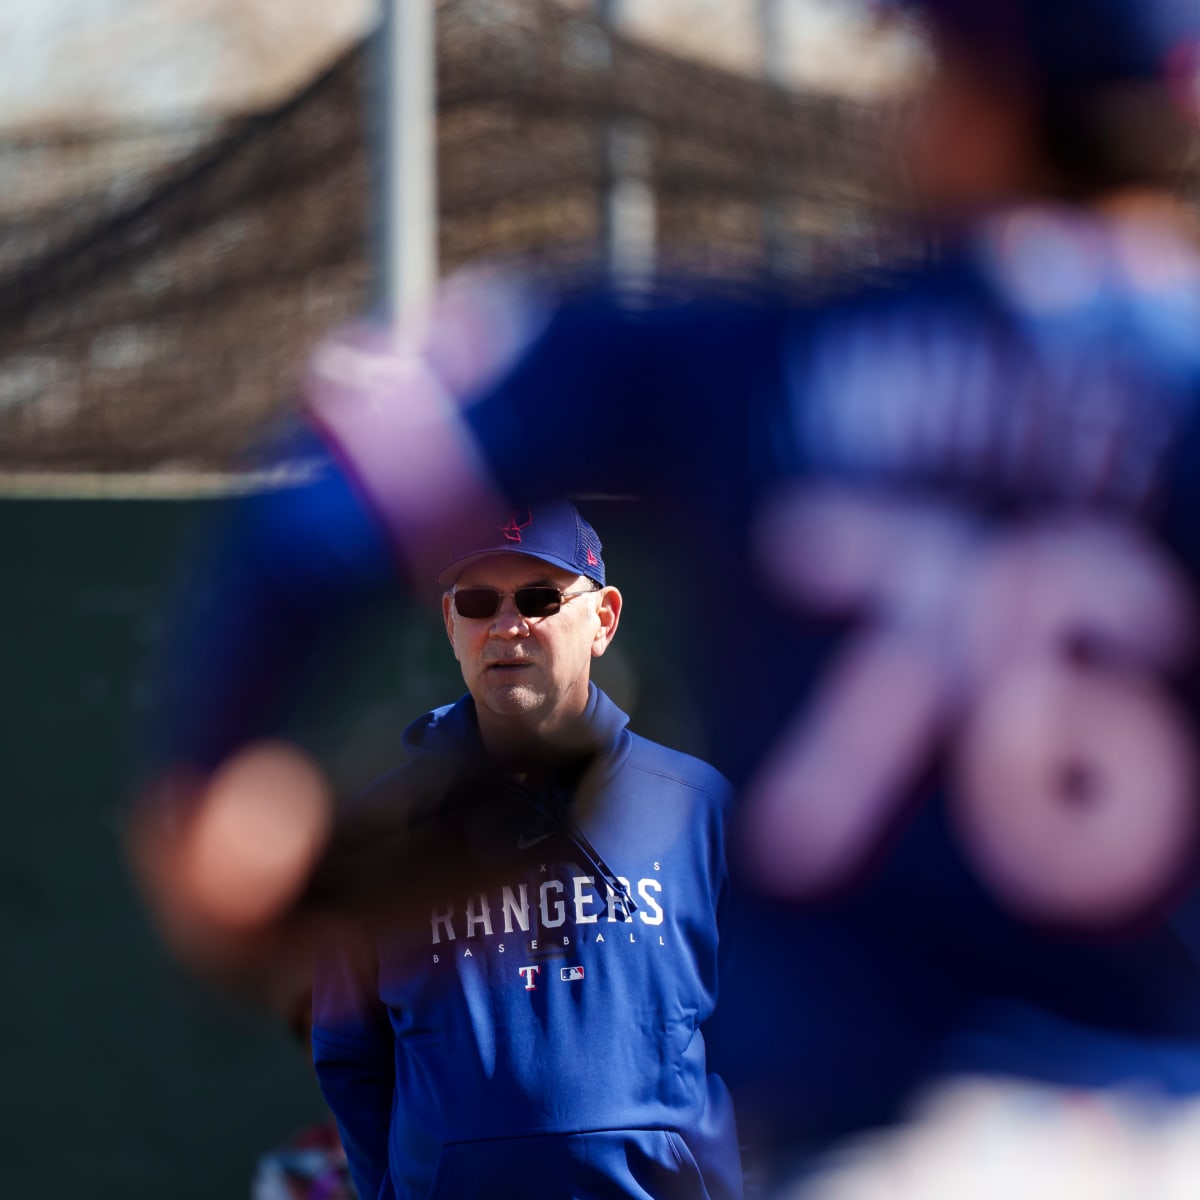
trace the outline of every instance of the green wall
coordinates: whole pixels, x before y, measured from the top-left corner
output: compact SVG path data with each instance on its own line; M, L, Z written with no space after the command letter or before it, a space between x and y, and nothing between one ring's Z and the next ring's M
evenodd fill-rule
M0 593L3 634L3 837L0 841L0 926L3 930L4 986L0 993L3 1081L0 1091L0 1194L5 1197L245 1197L257 1153L322 1115L320 1098L302 1051L273 1018L216 995L180 970L161 950L126 872L121 845L121 815L131 781L143 694L139 678L162 613L161 596L183 527L196 515L196 506L151 502L7 501L0 503L0 539L5 565Z

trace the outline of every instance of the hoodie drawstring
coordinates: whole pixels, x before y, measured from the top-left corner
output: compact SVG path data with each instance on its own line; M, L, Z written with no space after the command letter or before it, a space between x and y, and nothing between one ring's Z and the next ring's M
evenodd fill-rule
M540 796L535 797L514 781L512 785L543 820L550 824L573 844L621 907L623 921L630 921L637 908L627 885L622 883L561 803L550 805Z

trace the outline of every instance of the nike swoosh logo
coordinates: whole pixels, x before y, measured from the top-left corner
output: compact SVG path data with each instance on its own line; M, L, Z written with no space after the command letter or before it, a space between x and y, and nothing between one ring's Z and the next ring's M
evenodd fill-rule
M552 836L552 831L535 836L519 835L517 841L517 848L521 850L529 849Z

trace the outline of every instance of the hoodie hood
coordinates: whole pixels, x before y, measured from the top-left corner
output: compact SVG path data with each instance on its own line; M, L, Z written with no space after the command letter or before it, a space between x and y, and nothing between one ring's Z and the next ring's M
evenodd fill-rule
M403 731L402 744L407 755L414 757L432 754L440 757L453 754L465 765L484 766L486 762L474 700L468 693L454 703L433 710L416 719ZM622 736L629 722L628 716L593 683L589 682L588 701L580 720L582 732L579 757L619 755L618 761L604 763L605 770L617 770L628 753L628 738Z

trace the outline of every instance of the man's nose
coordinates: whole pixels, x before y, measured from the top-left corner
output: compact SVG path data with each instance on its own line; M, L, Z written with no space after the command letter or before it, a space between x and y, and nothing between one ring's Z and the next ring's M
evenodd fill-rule
M518 610L514 598L510 596L501 597L500 606L493 620L490 632L494 637L509 638L526 636L530 630L527 620Z

